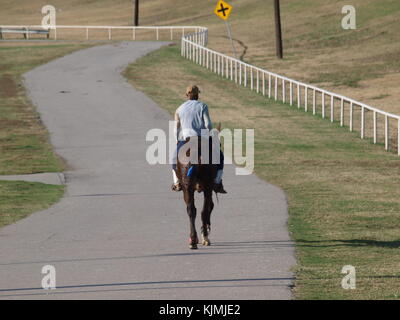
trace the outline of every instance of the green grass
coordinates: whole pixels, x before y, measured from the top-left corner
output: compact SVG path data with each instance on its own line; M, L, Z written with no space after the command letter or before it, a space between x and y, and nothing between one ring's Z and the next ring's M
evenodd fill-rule
M258 176L282 188L286 192L289 202L289 229L296 244L297 266L295 270L296 278L294 292L297 299L397 299L400 285L400 256L398 252L400 245L400 224L398 220L400 209L400 200L398 196L398 183L400 176L400 164L397 156L383 151L381 146L372 144L370 140L360 140L358 134L349 132L347 128L343 128L286 104L276 102L221 78L201 67L180 57L178 47L165 47L136 61L124 73L134 86L148 95L156 102L172 114L184 99L184 88L191 83L197 83L203 91L201 99L209 105L211 116L214 122L221 122L223 128L255 128L255 170ZM355 266L357 273L357 289L349 291L341 289L342 267L349 264Z
M64 192L64 186L49 185L40 183L35 183L16 181L0 181L0 228L6 225L11 224L25 217L31 213L34 212L46 209L59 200L62 196Z

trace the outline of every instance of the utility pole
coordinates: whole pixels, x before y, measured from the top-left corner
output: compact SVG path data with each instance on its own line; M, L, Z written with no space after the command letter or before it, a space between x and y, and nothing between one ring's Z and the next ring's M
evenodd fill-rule
M280 8L280 0L274 0L275 21L276 37L276 53L278 58L281 59L283 58L283 54L282 35L281 25Z
M135 2L134 7L134 26L138 26L139 24L139 0L132 0L132 2Z

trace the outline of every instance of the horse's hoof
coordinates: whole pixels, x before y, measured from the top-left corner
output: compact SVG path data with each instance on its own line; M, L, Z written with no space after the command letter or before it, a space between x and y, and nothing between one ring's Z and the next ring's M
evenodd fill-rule
M196 237L193 241L190 237L189 242L189 248L192 249L197 249L197 245L199 242L198 238Z
M202 243L202 245L206 246L210 246L211 244L210 240L203 240Z

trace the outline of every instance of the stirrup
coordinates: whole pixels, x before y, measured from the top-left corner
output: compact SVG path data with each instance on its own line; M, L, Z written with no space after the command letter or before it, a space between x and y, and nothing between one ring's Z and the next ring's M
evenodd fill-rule
M172 184L171 189L174 191L178 192L182 190L182 188L180 182L179 182L175 184Z
M217 193L226 194L227 194L227 191L225 190L224 189L222 182L218 183L214 183L213 191Z

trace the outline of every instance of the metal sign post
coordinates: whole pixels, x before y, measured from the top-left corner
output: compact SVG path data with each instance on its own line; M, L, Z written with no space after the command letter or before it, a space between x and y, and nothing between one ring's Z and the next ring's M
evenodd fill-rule
M234 56L237 60L237 55L233 40L231 33L231 28L229 23L226 19L225 22L227 29L228 35L230 39L232 48L234 55Z

